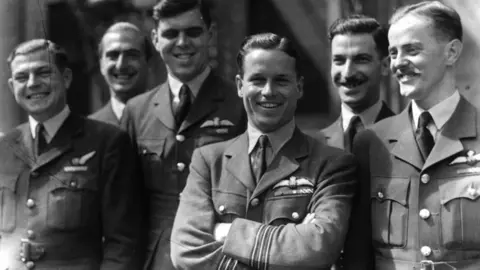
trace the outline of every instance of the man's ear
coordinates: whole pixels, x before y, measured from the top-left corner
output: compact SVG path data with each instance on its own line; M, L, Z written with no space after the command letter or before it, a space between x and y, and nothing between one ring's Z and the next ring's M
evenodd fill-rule
M299 98L303 97L304 87L304 78L305 77L301 76L298 78L297 85L297 91L298 89L300 96L299 94Z
M239 97L243 98L243 80L240 74L238 74L235 76L235 80L237 89L237 93Z
M381 75L384 76L388 76L390 69L390 58L389 56L385 56L381 61Z
M460 56L463 49L463 44L460 40L456 39L455 39L447 43L445 50L446 50L446 62L448 66L454 65L457 61Z
M67 90L70 86L73 78L72 70L69 68L65 68L62 74L63 79L64 81L64 85Z
M9 78L8 80L8 84L10 91L11 89L12 94L14 94L14 91L13 78Z

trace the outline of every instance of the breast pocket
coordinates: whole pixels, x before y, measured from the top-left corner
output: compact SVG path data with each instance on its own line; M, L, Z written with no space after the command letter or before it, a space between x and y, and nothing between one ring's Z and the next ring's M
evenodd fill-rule
M313 189L312 187L300 187L293 189L286 187L275 188L266 200L265 204L264 217L263 221L265 224L276 225L281 225L291 223L300 224L308 212L308 206L312 197Z
M442 237L444 246L448 249L456 249L469 250L477 249L480 245L480 180L480 175L476 175L460 178L443 179L439 180L439 187L441 194L441 211Z
M11 232L15 229L16 223L16 210L15 189L16 179L11 177L4 177L0 176L0 230L4 232Z
M90 226L95 223L99 217L100 209L97 186L93 179L73 174L58 175L52 176L52 185L48 193L47 210L47 225L51 228L63 230L75 230Z
M138 142L139 148L138 146L139 155L141 159L143 172L145 180L147 186L150 186L154 183L159 182L155 180L160 178L163 174L163 156L162 156L164 149L165 139L157 139L153 140L145 139L140 139Z
M244 196L239 194L227 193L220 191L213 191L212 195L213 197L213 203L215 208L216 222L232 223L235 219L239 217L241 218L245 217L246 211L246 206L247 198Z
M409 178L398 178L374 177L371 186L371 198L372 232L373 241L376 245L394 247L404 247L407 243L408 221L408 213L409 211L407 203L410 180Z

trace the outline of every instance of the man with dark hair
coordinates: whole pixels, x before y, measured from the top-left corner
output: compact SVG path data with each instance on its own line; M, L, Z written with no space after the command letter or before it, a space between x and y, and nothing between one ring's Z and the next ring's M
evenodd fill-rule
M80 269L84 270L135 269L134 260L138 246L140 223L138 199L140 187L135 180L136 169L133 148L126 133L110 125L81 117L70 111L66 101L66 92L72 80L72 73L67 64L68 60L64 50L49 40L38 39L25 42L16 47L8 59L12 77L7 81L16 101L28 114L28 122L5 134L0 140L0 269Z
M346 240L345 259L349 264L349 269L473 269L480 269L480 236L479 232L480 178L478 163L480 159L480 114L479 110L462 96L456 88L456 66L462 50L462 37L461 20L456 11L437 1L426 1L404 7L394 13L388 35L390 46L391 69L399 83L401 94L412 100L402 113L375 124L370 130L360 133L355 139L353 152L361 163L362 184L359 204L363 209L354 222L356 234L352 233L353 239ZM369 264L368 259L373 257L374 267Z
M146 269L174 269L170 257L170 236L174 218L179 202L179 197L185 185L189 170L190 161L194 149L200 146L229 139L243 132L246 127L246 116L240 100L236 95L234 84L218 76L209 66L209 44L212 34L210 14L205 2L196 0L161 0L154 8L153 16L157 26L152 32L152 39L156 49L160 54L166 66L168 77L166 81L152 90L136 97L129 101L125 109L122 124L137 144L143 167L143 172L148 204L147 252Z
M247 131L239 136L230 140L198 148L193 155L190 174L183 192L172 232L172 259L177 269L329 269L340 253L347 228L356 179L356 164L352 155L322 143L302 133L296 126L294 118L297 102L303 96L303 79L296 69L297 55L286 38L269 33L247 37L238 56L239 73L236 77L238 95L242 98L248 117Z
M385 118L394 115L384 102L380 100L381 81L383 77L388 75L388 44L387 31L375 19L362 15L353 15L346 18L340 18L331 25L329 33L329 39L331 43L331 78L338 90L341 101L341 114L331 125L319 132L318 137L325 138L328 144L337 147L350 151L354 135L359 131Z
M109 87L110 97L110 101L102 108L90 116L93 119L119 126L120 122L126 102L130 99L146 90L147 76L148 68L147 63L153 53L153 49L151 43L146 36L144 36L139 28L133 24L126 22L118 22L109 27L103 36L98 46L98 52L101 72Z

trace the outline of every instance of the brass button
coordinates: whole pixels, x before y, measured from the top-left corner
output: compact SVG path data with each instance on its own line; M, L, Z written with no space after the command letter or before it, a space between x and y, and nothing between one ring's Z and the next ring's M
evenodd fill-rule
M33 269L35 267L35 263L31 261L29 261L25 263L25 265L27 268L28 269Z
M420 250L423 256L427 257L431 255L432 251L430 247L428 246L424 246L420 248L422 249Z
M258 198L254 198L251 202L251 206L255 207L259 205L260 202Z
M219 207L219 211L222 215L225 211L225 207L226 206L222 205L220 206Z
M427 174L423 174L421 177L421 182L425 184L427 184L430 180L430 176Z
M467 191L469 195L469 196L474 197L477 195L477 190L475 188L471 187L469 187Z
M384 194L383 193L379 191L377 194L377 195L379 199L383 199L384 198Z
M183 135L178 134L177 136L176 134L176 139L178 142L182 142L185 141L185 136Z
M299 219L300 216L299 215L297 212L293 212L292 214L292 218L295 219Z
M29 208L33 208L35 205L35 201L32 199L28 199L26 203L27 207Z
M424 218L424 220L429 218L431 214L429 210L427 209L421 209L419 213L419 215L423 220Z
M70 183L70 185L72 188L76 188L77 186L77 182L74 180L73 179Z
M185 167L186 167L184 163L180 162L178 163L177 164L177 168L180 172L184 171Z
M27 230L27 236L29 240L33 240L35 238L35 234L33 230Z
M31 173L31 177L35 178L39 176L39 172L35 171L34 171L32 172Z

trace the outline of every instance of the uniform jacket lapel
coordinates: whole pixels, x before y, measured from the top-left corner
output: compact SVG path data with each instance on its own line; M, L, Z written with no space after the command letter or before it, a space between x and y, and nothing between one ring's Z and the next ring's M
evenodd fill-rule
M33 140L30 129L29 124L25 123L18 128L18 132L14 135L15 139L14 143L10 145L12 145L13 151L17 157L23 161L26 164L31 167L32 167L35 161L35 158L33 154Z
M382 101L382 105L379 113L378 114L376 120L375 118L375 123L380 121L384 119L395 115L393 112L387 105L384 101Z
M292 137L280 151L269 166L257 185L251 197L255 197L269 189L280 181L285 179L297 170L300 167L299 160L307 156L309 152L308 142L307 137L296 128Z
M209 75L206 79L202 85L198 93L186 118L180 127L178 132L181 132L187 129L191 126L205 118L209 114L217 109L218 104L224 100L224 97L222 91L217 85L217 78L211 71Z
M167 81L162 84L157 88L155 96L153 98L153 107L154 105L153 111L157 118L167 127L172 130L175 130L175 121L172 110L170 94L170 89ZM147 110L147 108L144 109Z
M62 155L68 151L72 148L72 139L82 131L82 127L81 118L72 114L70 114L58 131L50 143L49 143L45 152L37 158L35 163L32 169L36 170L48 164L55 159Z
M251 172L250 159L248 153L248 138L247 131L241 135L227 148L225 152L225 156L228 160L226 166L227 171L243 184L251 193L255 188L255 181Z
M420 170L423 166L424 163L420 153L417 146L412 127L410 113L410 103L405 110L395 118L392 122L393 124L390 129L389 133L387 137L390 143L396 143L391 150L392 154L410 164Z
M344 133L342 125L342 119L340 115L330 126L329 126L322 131L323 135L324 135L328 145L339 148L343 149L345 148L344 141Z
M464 150L464 148L461 139L471 138L475 138L477 135L476 125L477 127L476 110L473 105L466 101L464 97L462 96L451 118L448 120L443 129L438 136L435 145L426 161L423 169L425 169Z

